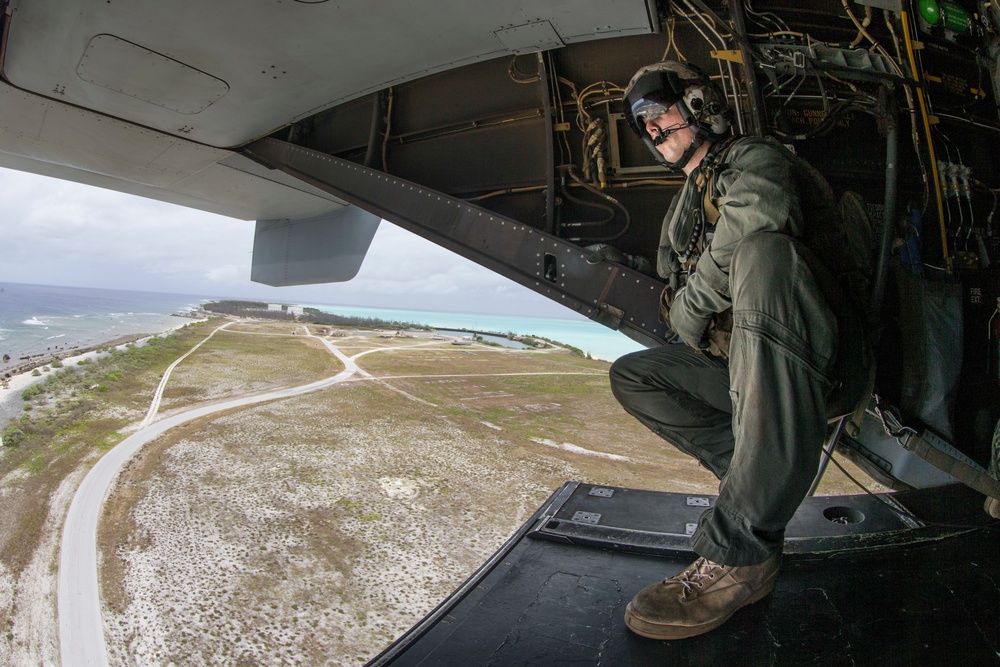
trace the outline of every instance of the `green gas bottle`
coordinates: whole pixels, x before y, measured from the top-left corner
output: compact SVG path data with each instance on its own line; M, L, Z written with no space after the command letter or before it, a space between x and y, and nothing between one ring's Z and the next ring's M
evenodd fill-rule
M957 33L964 33L970 30L972 20L968 12L959 5L942 0L918 0L918 12L925 21L932 26L940 26Z

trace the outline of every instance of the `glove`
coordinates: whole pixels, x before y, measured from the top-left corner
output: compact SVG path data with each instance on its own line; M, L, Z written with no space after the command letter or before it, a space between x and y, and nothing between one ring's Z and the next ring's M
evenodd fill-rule
M618 263L647 275L654 275L655 271L651 261L647 257L640 255L629 255L614 247L607 244L594 244L585 249L589 251L586 261L590 264L598 264L605 260Z
M702 315L697 313L688 305L686 288L682 288L673 295L673 300L669 307L669 323L673 331L688 345L696 349L707 349L709 345L707 333L712 314Z
M721 313L713 315L709 323L707 331L708 346L707 351L713 355L724 359L728 359L734 321L731 309Z
M659 319L661 323L665 323L672 330L670 323L670 308L673 302L675 290L671 285L666 285L661 292L659 300Z

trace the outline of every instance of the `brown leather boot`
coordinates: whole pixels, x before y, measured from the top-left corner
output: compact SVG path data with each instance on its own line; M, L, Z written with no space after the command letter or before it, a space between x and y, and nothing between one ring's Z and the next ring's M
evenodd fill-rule
M764 562L747 566L732 567L717 564L702 557L676 576L648 586L639 592L627 606L625 616L626 625L634 632L647 638L667 640L687 638L707 632L721 625L739 609L762 599L773 589L780 568L781 556L780 552Z
M984 503L984 509L988 515L994 518L1000 519L1000 499L997 498L987 497Z

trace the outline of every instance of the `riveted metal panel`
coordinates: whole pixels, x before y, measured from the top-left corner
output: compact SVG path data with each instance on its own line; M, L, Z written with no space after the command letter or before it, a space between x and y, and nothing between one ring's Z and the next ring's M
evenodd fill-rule
M247 146L243 154L266 165L283 171L430 240L575 310L646 345L661 345L667 333L666 326L658 321L658 293L662 286L661 281L609 262L591 264L586 261L586 254L579 246L461 200L400 178L274 139L264 139Z

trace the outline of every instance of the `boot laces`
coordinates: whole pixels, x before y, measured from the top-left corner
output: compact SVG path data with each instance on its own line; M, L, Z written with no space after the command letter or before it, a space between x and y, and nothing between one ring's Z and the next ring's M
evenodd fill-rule
M674 581L679 583L685 588L684 593L693 592L695 588L701 589L704 585L702 579L706 579L714 580L717 575L716 570L721 571L727 569L725 566L717 564L704 557L701 557L685 570L667 581Z

